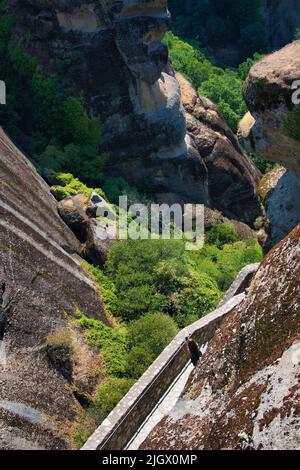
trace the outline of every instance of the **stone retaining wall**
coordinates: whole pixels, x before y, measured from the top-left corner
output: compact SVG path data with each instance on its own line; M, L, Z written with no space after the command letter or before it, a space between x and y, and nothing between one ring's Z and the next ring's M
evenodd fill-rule
M248 287L259 265L252 265L243 269L226 295L228 301L212 313L207 315L188 327L180 331L176 337L154 362L94 433L89 439L82 450L119 450L123 449L147 417L189 360L188 353L185 347L185 337L190 335L201 344L210 341L226 315L236 306L242 302L245 297L244 293L235 294Z

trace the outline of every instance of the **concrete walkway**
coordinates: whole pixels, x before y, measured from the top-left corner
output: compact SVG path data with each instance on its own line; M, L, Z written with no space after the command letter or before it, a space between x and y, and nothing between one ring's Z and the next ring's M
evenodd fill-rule
M152 412L147 418L133 437L126 447L127 450L138 450L140 446L159 422L172 410L180 397L183 391L191 373L194 368L190 361L176 378ZM204 355L207 347L207 344L201 347L201 351Z

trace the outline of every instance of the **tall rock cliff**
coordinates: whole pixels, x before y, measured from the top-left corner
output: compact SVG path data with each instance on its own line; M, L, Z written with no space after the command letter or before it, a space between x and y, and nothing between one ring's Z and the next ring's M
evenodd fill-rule
M279 163L289 171L282 173L275 183L272 174L261 181L260 192L265 202L266 210L270 223L270 240L277 242L300 222L300 130L297 131L299 108L294 98L299 97L296 87L300 78L300 41L298 40L286 46L282 49L268 56L253 66L246 81L244 91L247 104L250 111L240 123L239 138L242 145L248 150L267 160ZM277 176L281 173L277 171Z
M102 151L109 155L108 174L122 176L141 190L149 189L156 195L158 201L181 202L201 202L224 211L225 214L251 224L260 213L260 207L256 191L259 174L253 165L246 161L232 141L224 154L216 153L208 165L204 157L213 147L216 142L221 122L216 126L209 120L203 125L210 129L210 137L204 132L195 147L187 132L186 117L181 98L180 88L172 69L168 64L168 51L161 41L169 25L170 18L166 0L79 1L8 0L9 9L18 17L15 39L36 56L47 73L54 71L58 62L64 69L65 77L70 79L77 91L83 90L87 106L100 116L103 123L103 134ZM223 168L230 199L223 204L224 199L215 194L210 181L217 178L209 173L220 173ZM251 209L246 215L237 203L231 205L232 199L243 200ZM196 127L201 127L206 116L202 116ZM227 128L220 130L224 135ZM243 178L238 177L243 172Z
M70 430L80 409L73 393L76 388L82 392L92 392L96 382L91 373L98 360L98 355L87 346L79 329L68 332L67 314L74 317L76 308L108 324L105 311L97 290L77 260L76 255L80 249L77 239L59 217L55 201L46 183L39 177L34 168L0 128L0 449L46 449L67 448L72 445L69 438ZM58 370L49 359L47 351L47 338L50 333L66 334L74 346L74 358L70 358L69 371Z

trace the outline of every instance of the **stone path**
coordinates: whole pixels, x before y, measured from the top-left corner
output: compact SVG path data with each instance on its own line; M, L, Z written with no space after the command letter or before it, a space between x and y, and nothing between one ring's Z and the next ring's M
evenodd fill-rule
M172 410L182 393L190 375L194 367L190 362L186 366L176 378L152 412L145 421L129 443L126 448L128 450L138 450L142 443L158 423ZM203 345L200 349L204 355L207 345Z

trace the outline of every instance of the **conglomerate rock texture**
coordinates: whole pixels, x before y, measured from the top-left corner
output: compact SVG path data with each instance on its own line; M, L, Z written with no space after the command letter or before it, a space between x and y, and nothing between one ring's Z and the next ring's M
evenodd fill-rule
M299 372L300 358L300 225L294 231L271 251L262 263L243 303L234 309L224 321L209 345L207 351L191 376L183 394L169 415L160 422L142 445L142 449L190 449L298 449L300 445L300 376Z
M98 380L92 377L92 370L99 360L97 354L86 346L82 334L77 327L71 333L74 350L73 364L68 377L52 364L47 353L47 338L50 333L65 332L68 328L66 314L73 316L77 308L84 312L109 324L98 292L77 260L76 253L80 252L80 243L58 215L56 202L45 182L39 177L34 168L0 128L0 449L63 449L72 445L69 438L71 426L81 408L73 396L74 388L91 394Z
M170 16L166 0L74 0L8 0L9 9L17 16L16 40L37 57L44 70L49 73L59 69L72 84L76 91L83 91L87 106L102 119L103 135L101 150L109 156L107 174L111 176L122 176L141 190L149 190L156 195L158 201L203 203L223 211L225 215L251 224L260 213L260 207L256 192L258 175L257 169L242 157L238 169L235 161L239 155L236 144L231 142L222 156L217 152L213 152L213 158L206 163L203 156L211 151L219 131L223 134L228 133L227 126L220 120L215 128L210 121L206 127L210 127L210 135L203 134L196 147L192 144L186 128L186 118L178 82L172 69L168 64L168 51L161 41L169 25ZM225 193L223 198L212 181L217 179L224 169ZM249 208L246 215L241 207L244 201ZM205 117L196 126L201 126Z

